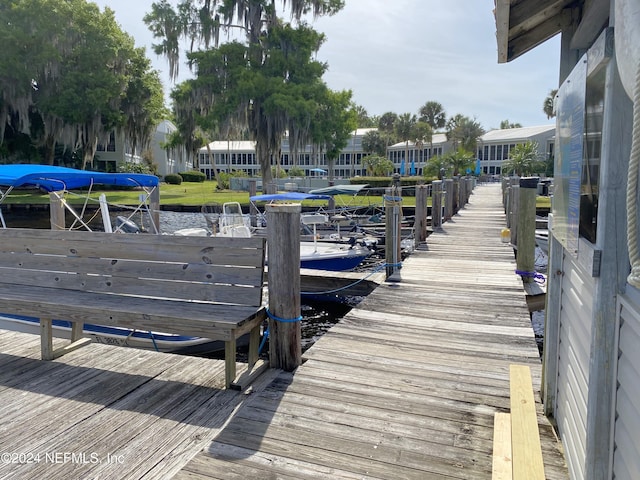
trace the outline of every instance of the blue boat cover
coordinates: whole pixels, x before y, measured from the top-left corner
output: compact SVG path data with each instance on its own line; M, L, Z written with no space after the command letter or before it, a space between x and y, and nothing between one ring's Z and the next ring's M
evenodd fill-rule
M105 185L142 187L154 187L159 185L159 179L155 175L127 173L111 173L88 171L56 166L29 164L10 164L8 165L0 165L0 186L7 186L18 187L23 186L39 188L47 192L76 189L96 184Z
M251 196L250 199L252 202L259 201L291 201L314 200L329 200L331 197L327 195L310 194L299 192L286 192L288 193L267 194Z

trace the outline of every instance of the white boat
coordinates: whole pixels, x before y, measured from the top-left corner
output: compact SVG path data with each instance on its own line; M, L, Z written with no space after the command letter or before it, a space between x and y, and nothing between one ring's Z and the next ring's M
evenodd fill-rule
M372 250L366 246L357 243L319 242L314 234L314 241L300 241L301 268L317 269L332 271L344 271L353 270L372 254ZM243 214L239 202L228 202L223 205L222 210L217 219L217 223L212 229L202 228L179 229L173 233L177 235L202 236L212 235L230 237L248 237L252 235L249 215ZM301 220L307 224L316 225L315 221L325 221L324 216L312 215L303 215ZM310 198L305 194L296 194L295 199ZM263 196L269 199L283 199L282 195L275 196ZM291 194L287 194L285 199L292 200ZM317 198L323 198L316 196L310 196Z

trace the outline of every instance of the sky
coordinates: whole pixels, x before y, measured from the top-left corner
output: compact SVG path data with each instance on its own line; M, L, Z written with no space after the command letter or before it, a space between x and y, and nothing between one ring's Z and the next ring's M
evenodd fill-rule
M559 72L560 37L556 36L524 55L506 64L498 64L495 21L493 15L494 0L346 0L345 8L331 17L322 17L311 21L311 25L327 37L318 54L317 59L328 64L328 69L323 78L330 89L337 90L351 90L353 101L366 109L369 115L380 115L386 112L417 114L420 107L430 100L441 103L448 117L460 114L476 119L485 130L497 128L504 119L527 126L550 125L554 120L548 120L542 110L543 102L553 88L557 88ZM153 36L141 19L151 8L151 0L92 0L102 8L107 6L112 9L121 28L134 37L137 46L145 46L155 69L159 70L166 90L174 86L169 78L167 61L152 51ZM188 78L188 68L181 63L179 81Z

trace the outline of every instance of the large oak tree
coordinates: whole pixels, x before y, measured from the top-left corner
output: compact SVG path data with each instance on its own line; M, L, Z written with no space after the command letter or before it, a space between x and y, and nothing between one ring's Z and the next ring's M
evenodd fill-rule
M282 136L288 131L290 148L294 155L308 141L318 142L317 133L310 125L323 110L323 102L334 102L321 79L327 65L313 59L324 38L303 22L306 15L332 14L343 8L343 0L298 0L277 2L273 0L183 0L175 7L164 0L153 4L145 21L159 42L155 47L156 53L167 56L173 76L177 76L179 65L181 40L186 40L191 47L187 60L196 77L188 81L191 95L187 103L195 107L197 113L196 124L243 126L256 143L256 155L261 168L263 186L272 183L271 163L279 158ZM283 22L277 15L277 3L290 13L291 23ZM220 33L231 35L232 40L224 44L219 43Z
M133 38L120 29L111 10L101 11L96 5L85 0L0 0L0 37L3 47L0 57L0 144L4 139L6 128L27 135L32 143L44 147L44 161L52 163L56 144L82 152L82 166L92 162L98 142L105 142L113 131L123 134L132 148L146 146L156 125L164 112L162 88L158 73L152 70L143 50L135 48Z

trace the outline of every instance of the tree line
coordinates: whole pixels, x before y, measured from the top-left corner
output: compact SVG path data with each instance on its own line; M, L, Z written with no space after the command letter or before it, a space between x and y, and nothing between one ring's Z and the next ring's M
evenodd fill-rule
M123 133L132 149L147 144L159 121L166 115L162 86L157 71L152 70L144 49L135 47L133 38L120 29L110 8L102 12L96 5L83 0L0 0L0 37L3 43L0 58L0 156L3 162L25 162L53 164L56 154L65 163L84 168L93 161L98 144L107 144L112 132Z
M427 101L416 114L387 112L379 117L369 117L363 108L353 104L351 90L333 91L321 79L328 66L315 58L325 38L307 24L307 18L335 14L343 8L344 0L227 0L223 2L204 0L181 0L176 7L166 0L153 3L143 20L155 37L154 53L166 56L171 74L176 79L180 68L182 44L190 45L185 62L195 76L175 86L171 93L172 113L165 110L161 82L142 48L135 48L133 38L120 29L109 7L102 12L96 5L85 0L0 0L0 36L3 40L3 52L0 56L0 119L0 147L0 157L3 162L25 160L40 163L62 162L83 168L92 163L99 142L105 144L113 131L125 137L132 151L146 147L159 120L169 117L179 127L164 148L184 147L192 157L213 138L254 140L264 185L272 183L272 164L279 162L282 141L286 134L292 156L309 144L316 156L325 155L331 168L355 128L374 126L379 130L368 133L362 145L372 158L385 155L388 145L404 141L406 151L411 141L418 146L430 144L434 133L445 132L459 158L475 152L475 141L484 131L478 120L459 114L448 117L439 102ZM286 12L291 20L284 21L277 12Z

